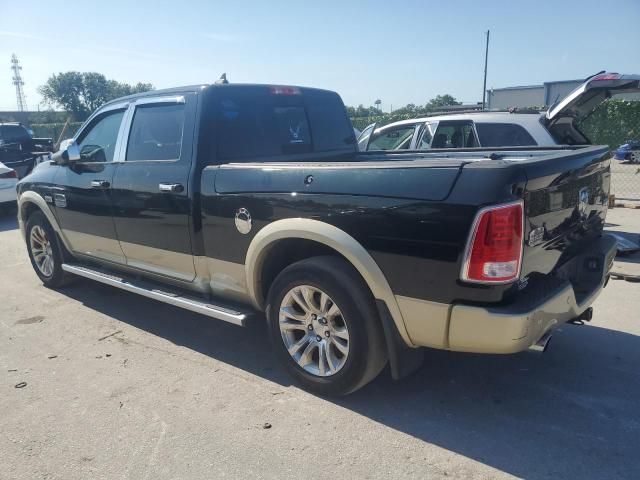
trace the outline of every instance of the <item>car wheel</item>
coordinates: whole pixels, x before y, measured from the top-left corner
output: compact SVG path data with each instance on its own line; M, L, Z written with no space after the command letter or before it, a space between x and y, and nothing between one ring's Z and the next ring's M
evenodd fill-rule
M342 395L350 393L365 385L377 376L386 364L387 356L382 326L377 313L373 296L356 270L346 261L338 257L324 256L299 261L285 268L273 282L268 294L267 318L270 335L278 358L295 380L308 390L323 395Z
M64 286L70 282L71 276L62 269L64 254L61 246L59 245L57 235L42 212L38 211L30 215L27 221L26 228L26 238L29 257L34 270L45 286L53 288Z

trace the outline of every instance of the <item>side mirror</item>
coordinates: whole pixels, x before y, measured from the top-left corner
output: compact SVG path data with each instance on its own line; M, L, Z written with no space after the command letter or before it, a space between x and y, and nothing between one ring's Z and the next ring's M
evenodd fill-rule
M79 147L75 141L71 139L62 141L60 145L60 149L56 153L52 155L52 159L56 164L61 165L67 165L81 160Z

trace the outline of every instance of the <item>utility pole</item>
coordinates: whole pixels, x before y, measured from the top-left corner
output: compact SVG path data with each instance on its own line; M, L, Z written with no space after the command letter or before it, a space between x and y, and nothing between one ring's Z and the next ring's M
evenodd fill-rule
M485 110L486 100L486 86L487 72L488 56L489 40L490 32L491 31L487 30L486 35L486 46L485 53L484 76L483 87L482 104L482 108L483 112Z
M18 111L26 111L27 109L26 100L23 89L24 83L21 76L20 72L22 68L17 57L14 53L11 58L11 68L13 72L13 76L12 80L16 90L16 96Z

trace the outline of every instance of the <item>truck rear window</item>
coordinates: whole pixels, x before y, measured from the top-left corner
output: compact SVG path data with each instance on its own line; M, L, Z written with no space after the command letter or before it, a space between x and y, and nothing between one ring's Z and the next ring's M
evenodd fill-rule
M233 160L303 153L355 150L355 140L351 126L340 98L335 93L314 91L308 94L303 88L299 94L287 95L272 94L266 87L251 89L237 89L220 87L225 89L216 101L216 117L214 125L217 141L217 157L222 160Z

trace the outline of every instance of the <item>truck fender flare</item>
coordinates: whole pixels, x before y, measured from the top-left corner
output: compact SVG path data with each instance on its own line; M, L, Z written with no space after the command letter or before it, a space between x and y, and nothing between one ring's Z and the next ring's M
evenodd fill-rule
M310 240L326 245L346 258L361 275L372 293L375 299L383 301L387 306L394 323L400 336L408 346L413 346L408 335L401 312L394 295L383 273L375 261L362 245L351 236L339 228L324 222L311 219L294 218L278 220L259 230L250 243L245 260L245 268L247 283L247 290L254 306L260 310L264 309L264 299L260 289L262 266L270 249L278 240L296 238Z
M45 216L67 250L71 251L70 246L61 229L58 222L46 200L38 193L34 191L25 191L20 196L18 200L18 218L20 230L26 242L26 234L25 225L27 220L24 216L28 204L34 204Z

